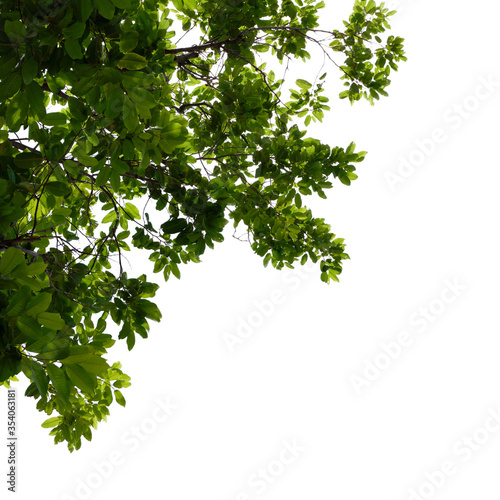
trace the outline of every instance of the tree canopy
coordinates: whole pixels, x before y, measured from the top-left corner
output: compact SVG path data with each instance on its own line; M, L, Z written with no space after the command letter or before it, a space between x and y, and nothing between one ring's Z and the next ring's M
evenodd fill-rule
M82 436L89 441L99 421L105 420L113 401L125 406L121 389L131 385L119 362L110 365L104 355L120 339L132 350L138 336L147 338L150 321L161 321L161 312L151 299L159 288L143 275L132 277L124 270L123 258L132 248L142 249L165 279L180 278L181 265L198 261L207 249L222 241L225 225L244 226L252 251L277 269L311 260L317 263L322 281L338 280L346 254L343 239L336 236L324 219L313 217L303 198L314 193L323 198L336 181L348 185L356 178L354 163L362 161L366 153L356 151L354 142L344 147L328 145L307 135L307 125L322 120L329 107L325 95L326 73L290 83L286 77L288 65L309 62L311 45L321 48L328 64L339 72L346 89L339 95L353 103L364 97L372 103L386 94L390 74L405 57L401 38L386 34L390 11L372 0L355 0L352 13L340 31L319 26L322 3L311 0L0 0L0 380L6 387L21 372L31 381L25 395L35 399L37 409L51 416L43 423L57 443L66 441L70 450L80 449ZM109 331L111 322L117 324L118 340ZM272 64L284 74L280 77L266 67Z

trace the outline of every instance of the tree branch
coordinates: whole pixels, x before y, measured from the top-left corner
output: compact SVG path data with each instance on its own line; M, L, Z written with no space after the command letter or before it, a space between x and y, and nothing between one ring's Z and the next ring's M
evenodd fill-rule
M64 93L62 91L54 92L49 87L47 82L44 82L41 86L40 88L43 90L50 92L67 101L69 100L69 97Z
M12 146L16 147L18 150L23 151L26 149L30 150L32 152L37 153L41 153L36 149L31 147L23 144L13 139L9 139L10 142Z
M163 52L166 54L171 54L188 53L199 52L210 49L223 47L224 45L229 44L237 43L243 40L243 32L233 39L228 39L216 42L209 42L204 44L181 48L171 49L167 49Z

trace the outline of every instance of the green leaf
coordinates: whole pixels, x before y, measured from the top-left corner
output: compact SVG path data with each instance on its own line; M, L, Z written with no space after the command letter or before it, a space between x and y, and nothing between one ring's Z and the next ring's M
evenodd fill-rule
M162 149L167 153L172 153L176 148L180 146L186 142L187 135L186 134L187 130L180 122L170 121L162 130L162 138L159 142Z
M136 302L137 311L142 311L143 314L148 318L158 322L161 320L161 313L158 307L152 302L145 299L141 299ZM174 262L171 262L170 265L175 264Z
M176 263L172 261L169 263L172 274L178 279L182 278L181 277L181 274L179 269Z
M42 398L46 397L48 386L49 381L44 369L42 365L33 359L27 358L24 355L21 361L22 369L23 373L33 382L34 382Z
M79 346L70 346L69 356L60 361L65 365L68 364L85 362L93 358L95 352L95 348L91 346L87 345L83 345Z
M36 119L41 120L46 114L46 108L44 104L44 93L37 82L32 82L31 84L25 87L25 92L28 98L28 100L31 111Z
M81 99L71 96L68 99L69 110L72 118L83 124L88 116L89 112L87 107Z
M105 91L107 102L105 113L106 118L112 120L116 118L121 115L123 108L125 97L124 90L118 85L108 85Z
M129 171L129 167L127 163L117 158L112 158L111 161L111 166L113 170L118 172L119 174L123 174Z
M13 271L12 276L16 275L20 284L29 286L33 292L38 292L43 286L42 282L33 278L27 276L29 270L27 266L23 267L20 267ZM17 277L19 268L21 271Z
M135 344L135 333L131 329L127 336L126 341L128 350L131 351Z
M46 270L47 264L40 260L36 261L30 265L28 267L27 275L30 276L37 276L44 272Z
M94 374L100 375L106 372L109 368L109 366L105 360L99 356L95 355L87 361L82 362L78 363L87 371Z
M53 113L48 113L40 120L44 125L51 126L61 126L66 124L66 120L67 118L65 114L60 112L51 112Z
M62 339L57 339L49 343L40 351L38 355L39 359L50 360L59 360L63 359L69 355L69 342L67 338L60 338Z
M24 169L31 169L35 168L43 162L44 158L40 153L36 152L21 152L14 158L14 162L19 168Z
M125 126L130 133L134 132L138 125L139 121L136 107L127 96L125 98L123 105L123 120Z
M54 313L45 312L38 314L37 319L40 324L50 329L58 331L64 328L65 324L64 320L61 318L59 313Z
M77 158L79 162L86 166L92 167L97 166L99 162L96 157L92 157L84 154L79 154L78 153Z
M86 134L86 136L90 144L95 147L99 145L99 136L98 138L97 134L94 133L92 134Z
M116 7L122 9L130 9L131 7L130 0L112 0L112 2L115 6Z
M142 69L148 65L147 59L140 55L135 53L130 52L124 54L124 57L119 60L117 64L119 68L130 70L138 70Z
M369 1L366 7L365 6L365 11L369 14L370 14L374 13L377 7L376 2L373 0L369 0Z
M78 0L76 1L77 7L78 18L81 22L85 23L90 16L93 10L92 0Z
M47 331L49 332L35 340L31 339L26 342L26 350L32 352L38 353L49 343L56 339L57 335L56 331Z
M137 89L128 91L128 94L131 99L138 107L150 109L156 106L157 103L152 94L144 89Z
M301 88L307 90L311 88L312 86L310 83L305 80L301 79L297 79L296 81L296 85Z
M177 10L186 14L192 14L196 7L196 3L195 0L172 0L172 2Z
M114 5L109 1L111 0L93 0L94 5L98 10L99 14L106 19L110 20L114 18L115 9Z
M112 222L114 222L117 218L117 214L115 210L111 210L102 220L102 223L105 224Z
M126 406L126 401L120 390L115 389L114 391L114 395L117 403L124 407Z
M57 426L61 424L63 420L63 416L58 416L56 417L52 417L44 421L41 425L41 427L46 428L52 428Z
M25 314L32 317L37 315L47 310L52 300L52 295L49 293L40 293L34 298L30 301L26 307Z
M26 286L22 286L10 300L10 303L4 311L4 315L11 317L20 315L24 311L27 304L31 297L30 289Z
M130 31L123 34L121 41L120 39L119 46L122 53L127 53L132 51L137 45L139 41L139 33L136 31Z
M22 280L28 276L28 267L25 262L15 268L10 274L11 277L17 278Z
M0 261L0 274L5 276L9 274L16 267L21 264L25 264L25 259L24 254L21 250L13 247L9 247L5 252L0 253L1 260Z
M121 177L118 171L113 168L111 168L111 174L110 172L109 182L111 186L114 191L119 191L121 184Z
M25 123L27 118L29 107L29 103L25 93L22 92L17 94L13 97L7 110L5 114L5 120L8 127L14 132L18 131L21 126Z
M46 368L53 385L58 395L62 401L67 403L69 398L70 390L70 385L69 380L67 376L62 369L52 363L48 363Z
M90 77L85 77L78 79L72 87L71 92L75 95L81 97L85 96L91 89L95 87L96 82L94 76L88 76Z
M300 209L302 206L302 199L299 193L296 193L294 197L294 202L296 206L296 207Z
M63 28L63 34L65 38L70 39L76 39L75 40L79 38L83 35L86 25L84 22L77 22L65 28Z
M163 224L162 223L161 228L165 234L174 234L179 232L183 230L187 225L187 221L184 219L174 218L176 219L171 219Z
M127 202L124 207L123 210L127 217L132 220L132 219L136 219L136 220L141 218L139 211L136 206L131 203Z
M6 381L10 379L22 370L21 361L18 357L7 355L0 353L0 383Z
M80 389L85 392L92 395L95 389L96 379L95 375L89 374L81 365L77 364L64 365L64 370L73 384Z
M27 30L25 25L19 20L10 20L5 20L4 29L5 34L8 36L13 43L22 43L27 35Z
M12 71L17 64L19 59L15 51L10 51L0 57L0 77L2 80L8 75L12 73Z
M71 195L72 191L70 186L66 183L58 181L51 181L46 184L45 187L47 191L55 196L61 196L65 197L66 196Z
M2 103L14 95L20 90L22 82L22 77L19 71L17 71L10 74L6 77L1 80L0 85L0 102Z
M104 165L100 170L98 176L97 174L96 183L99 186L105 186L107 183L109 179L111 172L111 166L107 165Z
M26 59L26 57L22 60L21 68L23 81L25 85L29 85L33 80L36 76L38 71L38 66L37 62L33 59Z
M83 58L83 56L81 44L78 40L69 38L64 41L64 46L67 53L73 60L78 60Z
M82 433L84 437L87 441L91 441L92 439L92 432L90 428L91 427L85 427L82 431Z
M16 323L20 331L28 337L36 340L43 336L44 332L38 323L35 318L29 317L21 316L17 318Z

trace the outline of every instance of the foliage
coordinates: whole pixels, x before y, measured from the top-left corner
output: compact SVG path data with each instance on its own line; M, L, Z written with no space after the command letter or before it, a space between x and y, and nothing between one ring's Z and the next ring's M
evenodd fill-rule
M138 335L147 338L150 320L159 321L162 314L151 300L158 288L143 276L132 278L123 270L122 258L132 247L146 250L157 274L179 278L181 263L198 262L205 250L222 241L225 224L244 225L253 251L277 269L310 259L319 264L322 281L338 280L342 260L348 258L342 239L335 236L323 218L315 218L302 200L315 192L323 198L335 179L348 186L356 177L354 164L364 159L365 152L355 152L355 144L335 148L307 136L301 122L321 121L329 107L323 94L326 73L312 82L299 78L284 101L285 81L266 69L265 59L280 62L285 69L292 60L309 61L308 45L315 43L338 68L347 89L339 95L354 102L364 97L371 102L386 94L390 73L404 57L401 37L382 38L392 12L373 1L357 0L343 31L319 29L319 4L311 0L56 0L0 1L0 381L7 385L21 371L32 381L25 394L36 399L38 410L54 416L43 422L57 442L66 441L71 451L81 447L81 437L91 440L91 431L107 414L112 400L126 404L120 389L131 385L118 362L110 366L104 356L117 340L108 332L110 321L119 326L119 336L132 349ZM200 36L193 46L174 41L176 16L183 32Z

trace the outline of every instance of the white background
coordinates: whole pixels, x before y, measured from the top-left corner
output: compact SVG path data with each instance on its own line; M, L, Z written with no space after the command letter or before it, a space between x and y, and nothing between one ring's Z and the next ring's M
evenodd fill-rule
M112 348L108 361L121 360L134 385L124 391L127 408L113 404L108 423L101 423L91 442L84 441L81 450L70 455L64 443L56 446L40 424L48 417L36 411L33 400L23 397L26 381L15 384L18 391L18 498L49 500L135 498L188 500L311 499L376 500L500 498L500 426L490 415L500 415L498 316L499 241L498 232L499 197L498 120L500 108L500 78L497 25L500 8L492 1L459 4L451 1L414 0L388 3L400 10L392 19L392 33L404 37L408 60L393 77L388 96L373 107L361 101L352 107L336 97L341 88L336 67L327 67L332 109L323 124L310 126L310 135L345 148L352 139L368 155L358 168L359 179L349 187L338 185L328 192L328 200L311 199L308 203L317 217L325 217L339 237L345 237L349 256L338 284L324 285L317 269L286 273L263 267L248 245L229 237L197 265L181 267L182 279L163 284L157 300L164 317L161 324L153 324L149 340L139 339L130 354L123 343ZM321 21L326 29L340 29L351 12L351 0L335 0L322 12ZM241 333L249 319L256 326L231 353L223 336ZM161 415L156 398L177 406L164 423L152 419ZM298 67L296 76L312 80L322 61ZM150 262L134 260L133 273L149 272ZM398 167L406 176L391 189L386 175L398 175ZM391 344L406 333L407 345L398 349ZM6 415L6 392L2 392L0 414ZM392 345L394 360L385 355L382 345ZM430 143L436 131L441 128L441 144ZM414 163L414 171L400 169L404 160ZM297 448L295 457L285 450L284 441ZM271 307L267 301L279 296L282 302ZM421 308L430 308L430 316L424 320ZM265 319L257 304L268 308ZM429 153L419 153L418 140ZM483 81L497 82L488 90ZM8 485L2 479L2 499ZM138 429L143 439L132 438Z

